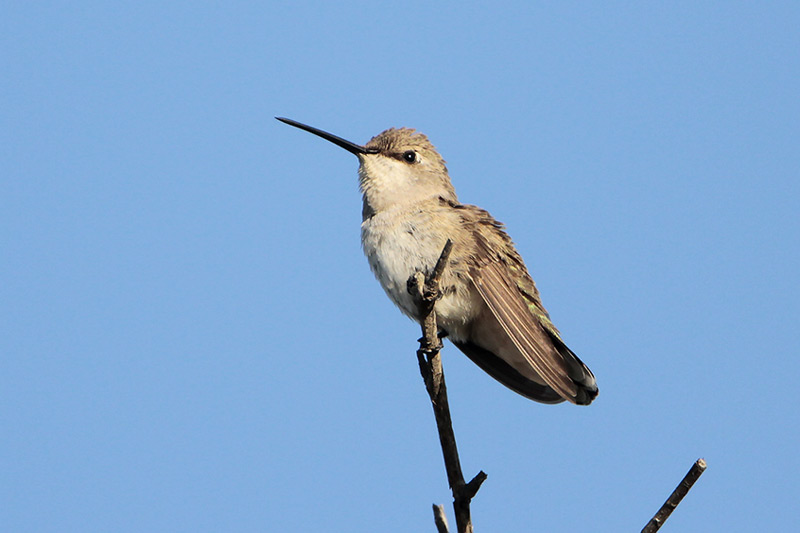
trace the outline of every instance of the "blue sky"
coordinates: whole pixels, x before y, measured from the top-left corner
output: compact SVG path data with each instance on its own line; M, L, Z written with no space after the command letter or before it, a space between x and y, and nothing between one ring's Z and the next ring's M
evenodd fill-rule
M442 352L465 476L484 470L490 475L472 505L476 531L639 531L698 456L710 467L662 531L780 531L793 521L798 497L797 415L800 173L800 9L796 3L684 2L657 4L566 2L343 4L201 2L12 2L0 18L0 248L0 392L0 480L3 531L433 531L430 503L450 503L431 411L414 356L419 329L394 309L370 273L359 247L360 204L354 156L272 118L284 115L361 143L390 126L414 127L427 134L445 158L461 201L481 205L506 223L566 341L596 373L601 394L591 407L537 405L503 389L450 345Z

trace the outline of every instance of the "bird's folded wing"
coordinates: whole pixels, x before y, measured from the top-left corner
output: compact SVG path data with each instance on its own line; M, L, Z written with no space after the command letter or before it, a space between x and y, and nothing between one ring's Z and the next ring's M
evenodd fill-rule
M486 261L481 264L475 265L470 269L470 277L481 296L510 339L533 369L548 385L564 398L574 402L577 394L577 386L568 373L568 365L553 344L550 336L528 308L519 291L506 273L503 264L497 261Z

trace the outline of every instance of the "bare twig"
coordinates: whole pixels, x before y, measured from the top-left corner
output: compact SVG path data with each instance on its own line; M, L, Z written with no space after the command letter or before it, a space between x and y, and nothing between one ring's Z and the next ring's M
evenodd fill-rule
M458 533L473 533L473 527L471 521L470 502L488 476L481 470L468 484L464 479L453 429L440 354L442 343L439 337L434 303L441 297L439 283L450 256L452 242L448 240L431 274L427 277L419 271L408 280L408 289L416 301L420 314L423 337L419 339L420 347L417 352L419 367L433 407L449 484L454 498L453 504ZM656 533L707 467L702 457L693 466L657 513L643 529L642 533ZM435 524L439 533L450 533L443 505L433 505Z
M695 463L663 505L647 525L643 528L642 533L654 533L659 530L663 524L692 487L705 470L707 466L705 460L700 457Z
M458 533L471 533L473 530L470 513L470 502L487 476L483 471L479 472L469 483L465 483L461 467L450 413L442 364L439 352L442 347L438 334L435 310L435 302L440 298L439 281L448 262L453 243L448 240L431 275L427 278L419 273L408 280L409 291L418 299L423 335L417 355L421 373L432 403L444 459L448 482L454 497L453 503ZM442 531L437 520L437 527Z
M433 506L434 518L438 533L449 533L449 528L446 516L443 505L438 505L434 504Z

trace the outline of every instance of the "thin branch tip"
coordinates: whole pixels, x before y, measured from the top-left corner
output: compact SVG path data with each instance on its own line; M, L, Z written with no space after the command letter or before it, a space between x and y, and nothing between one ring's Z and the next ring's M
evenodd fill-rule
M486 473L481 470L476 476L465 485L464 490L464 496L471 500L477 493L483 483L488 477Z
M452 240L448 239L445 244L445 245L435 266L430 280L435 280L438 284L438 279L440 278L449 259L450 254L452 250L453 244Z
M706 461L700 457L693 465L666 501L655 515L642 530L642 533L654 533L658 531L666 520L680 503L706 469L707 465Z
M443 505L433 504L433 508L434 518L438 533L449 533L449 527L445 511Z

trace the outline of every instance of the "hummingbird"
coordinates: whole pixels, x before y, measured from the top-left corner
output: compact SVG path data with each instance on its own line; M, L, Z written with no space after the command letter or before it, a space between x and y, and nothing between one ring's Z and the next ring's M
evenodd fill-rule
M389 128L362 146L317 128L287 118L275 117L280 121L318 136L356 155L359 161L358 178L363 201L361 232L362 247L372 271L390 299L405 314L417 322L422 320L415 298L408 289L408 280L419 273L431 273L448 239L454 244L440 282L441 297L434 303L440 336L446 337L479 367L506 387L529 399L548 404L566 401L580 405L589 405L598 394L595 377L589 369L564 342L542 303L538 289L503 225L482 208L459 202L443 159L425 135L409 128Z

